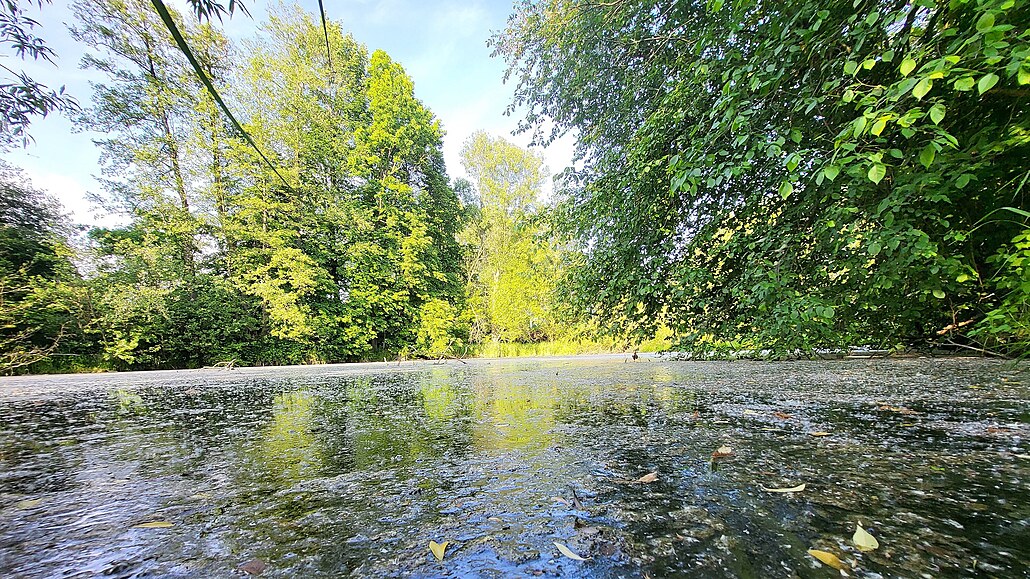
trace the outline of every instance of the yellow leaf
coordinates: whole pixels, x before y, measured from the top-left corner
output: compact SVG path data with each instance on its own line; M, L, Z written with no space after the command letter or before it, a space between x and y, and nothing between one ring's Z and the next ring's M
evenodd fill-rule
M826 436L830 436L831 433L822 431L817 431L815 432L809 432L807 433L811 436L821 437Z
M861 524L857 524L853 538L853 542L859 550L865 552L874 550L879 547L878 541L874 537L864 530Z
M848 571L849 567L841 561L838 557L831 553L819 550L810 549L806 552L818 560L827 565L841 571Z
M579 561L585 561L589 559L582 557L571 550L563 544L556 542L553 543L563 555L568 558Z
M439 561L443 561L446 549L449 544L449 541L445 541L441 544L431 540L429 543L429 548L433 554Z
M750 409L746 409L743 411L743 415L747 416L748 415L752 415L759 416L762 414L758 412Z
M654 482L658 480L658 476L656 472L651 472L640 477L634 482L643 483L650 483Z
M21 509L27 509L32 508L42 503L43 499L41 497L36 499L32 499L24 500L20 501L15 504L16 508Z
M174 524L170 522L166 521L153 521L140 524L134 525L135 528L144 528L148 529L155 528L168 528L174 526Z
M717 450L712 453L712 459L727 457L733 455L733 451L731 447L725 446L720 446Z
M779 493L785 493L800 492L805 490L807 484L803 483L797 486L788 488L768 488L763 486L759 487L766 492Z

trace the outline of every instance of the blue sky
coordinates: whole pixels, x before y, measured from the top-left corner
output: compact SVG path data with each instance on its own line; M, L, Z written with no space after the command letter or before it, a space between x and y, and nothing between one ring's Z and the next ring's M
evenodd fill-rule
M381 48L403 65L414 82L416 95L440 118L447 133L444 142L445 161L451 178L465 175L458 158L463 141L479 128L524 146L529 143L526 135L511 136L518 119L502 115L514 88L503 83L504 62L490 57L486 41L492 31L503 29L512 6L509 0L452 1L448 0L324 0L327 17L337 21L370 51ZM34 184L60 199L77 223L114 223L118 220L98 214L85 199L88 192L99 192L100 186L92 177L100 174L99 153L91 141L92 135L74 132L71 122L59 115L34 120L30 130L36 142L23 149L12 149L3 158L26 171ZM33 15L41 24L40 33L57 54L57 67L41 62L16 63L8 57L4 64L20 64L32 77L52 87L63 86L84 105L91 101L89 82L96 74L78 67L84 49L68 35L66 23L72 21L69 0L58 0ZM253 35L270 5L277 5L276 0L243 0L253 18L238 13L223 23L224 31L236 41ZM573 141L565 137L543 151L551 172L557 172L570 163ZM308 12L317 13L317 0L303 0L298 3ZM186 0L171 0L169 4L183 10Z

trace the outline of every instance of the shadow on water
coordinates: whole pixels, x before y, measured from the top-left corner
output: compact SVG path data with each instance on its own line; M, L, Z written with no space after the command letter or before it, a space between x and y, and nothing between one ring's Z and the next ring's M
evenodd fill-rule
M267 564L263 576L353 576L832 577L840 575L805 553L812 548L834 553L858 576L1023 577L1030 554L1030 463L1027 370L981 360L910 360L777 363L693 363L646 360L635 363L606 358L291 369L217 371L0 381L0 568L6 576L240 576L239 565L256 558ZM878 538L881 548L863 554L850 541L858 522ZM430 540L451 542L441 563L426 548ZM590 559L581 563L558 554L555 541ZM804 492L774 493L762 490L803 484Z

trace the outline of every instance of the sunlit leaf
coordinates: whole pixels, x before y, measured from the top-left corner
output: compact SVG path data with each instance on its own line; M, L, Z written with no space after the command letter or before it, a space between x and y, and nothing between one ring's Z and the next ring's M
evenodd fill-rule
M925 167L928 168L931 166L935 158L936 153L936 149L932 143L925 146L920 153L919 158L920 163Z
M934 296L935 297L939 299L943 299L947 296L946 295L944 291L939 289L936 289L932 292Z
M786 199L793 193L794 189L793 184L789 181L783 181L779 189L779 193L782 199Z
M946 109L944 105L938 103L933 105L929 111L929 115L934 124L939 124L944 119L946 113Z
M831 181L835 180L838 175L840 171L840 167L836 165L831 164L823 167L823 172L827 179Z
M902 62L899 68L902 76L908 76L916 67L916 61L910 58L905 58Z
M977 84L978 91L981 95L995 86L1000 79L998 75L994 73L988 73L979 80Z
M841 571L848 571L849 567L841 561L838 557L831 553L825 551L810 549L806 552L818 560L827 565Z
M932 89L933 83L932 79L927 78L923 78L916 84L912 91L913 96L917 99L921 99Z
M985 33L989 31L994 27L995 17L993 13L988 12L981 15L976 24L976 30L981 33Z
M634 482L643 483L650 483L654 482L658 480L658 476L656 472L651 472L640 477Z
M799 492L804 491L806 487L806 483L803 483L797 486L786 488L768 488L764 486L759 487L764 491L774 493L788 493Z
M881 163L874 163L870 168L867 175L869 179L873 182L877 184L885 177L886 173L886 166Z
M831 433L823 431L815 431L813 432L808 432L807 434L811 436L820 437L829 436L832 434Z
M561 554L568 558L579 561L585 561L589 559L582 557L574 552L565 545L554 541L554 544L557 548Z
M158 528L167 528L175 526L173 523L166 521L152 521L135 525L133 526L136 528L143 528L147 529Z
M953 86L956 90L961 91L967 91L971 90L976 83L975 78L967 76L956 79Z
M727 457L733 455L733 450L731 447L725 446L720 446L717 450L712 453L712 458L720 458Z
M879 547L878 541L863 528L861 524L857 524L855 532L853 536L853 542L858 549L864 552L875 550Z
M444 541L443 543L439 543L431 540L429 543L429 548L432 553L438 561L443 561L445 554L446 549L449 544L449 541Z
M239 569L248 574L256 576L261 575L267 567L266 563L260 559L256 558L240 565Z

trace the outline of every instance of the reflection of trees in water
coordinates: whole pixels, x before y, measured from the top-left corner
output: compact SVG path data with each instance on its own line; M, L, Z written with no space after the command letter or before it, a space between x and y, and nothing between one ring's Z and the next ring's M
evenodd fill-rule
M484 376L475 382L475 415L473 437L475 449L482 451L503 451L545 448L551 441L551 430L555 423L554 414L555 399L561 391L553 385L528 385L489 376Z
M653 385L646 386L624 385L617 385L613 387L597 388L582 388L570 389L567 394L559 399L555 408L556 420L561 423L588 425L616 424L620 425L643 426L665 419L671 415L694 411L697 406L697 392L683 388Z

